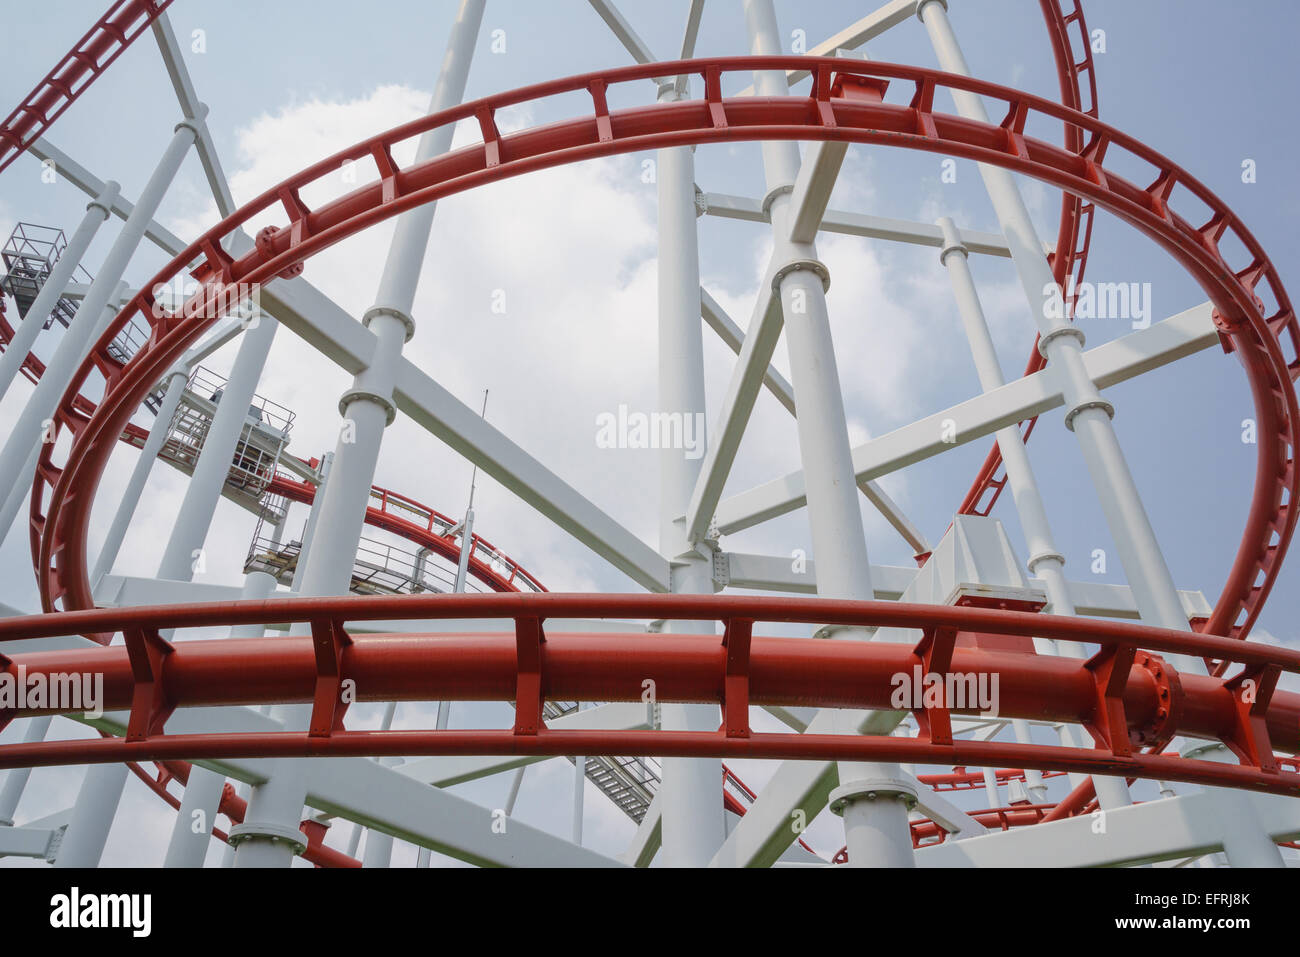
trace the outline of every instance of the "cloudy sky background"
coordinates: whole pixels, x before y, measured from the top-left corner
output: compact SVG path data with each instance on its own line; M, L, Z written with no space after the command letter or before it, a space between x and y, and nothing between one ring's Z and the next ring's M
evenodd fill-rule
M595 417L620 405L651 410L656 400L656 199L642 175L649 154L630 154L511 179L440 203L414 313L418 331L405 353L473 408L488 388L490 422L644 540L657 538L657 452L596 448ZM185 55L237 203L339 148L425 113L456 4L390 1L374 4L178 0L169 15L184 50L201 29L207 51ZM1088 0L1088 26L1105 30L1106 53L1096 55L1102 118L1179 161L1236 209L1290 281L1298 245L1291 226L1300 207L1293 169L1295 133L1283 123L1297 77L1288 42L1300 16L1282 0L1255 3L1261 16L1227 17L1210 2ZM1241 421L1254 413L1237 361L1211 350L1107 392L1119 411L1114 422L1177 582L1215 599L1235 553L1253 486L1256 447L1241 443ZM824 234L817 246L832 275L829 304L850 428L855 444L965 399L980 391L936 251ZM152 36L146 34L55 125L48 139L134 200L166 144L179 112ZM627 64L631 59L584 0L491 0L466 92L472 98L557 76ZM942 184L937 156L852 146L831 207L927 222L949 214L963 227L998 228L974 165L960 160L956 184ZM1057 412L1044 417L1029 447L1070 578L1124 579L1075 442ZM476 528L556 591L633 591L637 586L492 481L479 475ZM980 77L1056 97L1058 84L1038 6L1028 0L967 0L949 4L969 62ZM258 391L297 413L289 451L305 458L333 449L339 422L335 402L352 378L282 328ZM458 516L464 509L472 467L403 417L389 429L375 481ZM1088 277L1096 282L1151 282L1156 322L1206 298L1166 255L1124 224L1102 214L1096 220ZM702 282L740 325L746 325L772 244L764 226L704 217L699 224ZM103 10L100 0L23 8L18 43L0 65L0 103L16 103ZM884 479L885 487L934 543L940 539L989 445L982 440ZM372 304L392 230L386 222L310 260L304 276L356 317ZM20 221L75 228L87 198L67 182L42 183L38 161L23 156L0 179L0 236ZM730 495L800 467L796 430L788 414L764 392L726 489ZM975 256L971 260L1006 374L1019 375L1034 337L1010 262ZM154 572L184 488L183 475L158 468L118 560L118 571ZM146 865L160 863L173 812L131 780L104 861ZM765 188L757 143L700 147L696 179L702 190L760 198ZM570 767L557 759L529 770L518 805L520 818L567 834ZM255 519L223 500L207 542L209 559L200 580L237 585ZM157 218L184 239L218 220L197 156L191 152ZM866 13L870 4L776 2L787 49L801 30L810 47ZM688 4L624 1L619 7L659 57L675 55ZM39 607L21 518L0 547L0 601L27 611ZM811 547L802 510L723 541L729 550L782 555ZM712 0L704 12L698 55L747 53L741 3ZM67 806L75 792L79 768L36 771L19 820ZM1283 572L1260 624L1276 641L1296 642L1297 574L1294 562ZM873 59L934 65L922 25L911 20L867 47ZM589 787L588 844L613 853L625 846L632 826ZM124 447L115 454L96 500L91 545L96 550L136 456ZM907 565L911 550L867 505L862 520L873 562ZM735 361L727 348L705 331L710 428ZM1059 193L1038 183L1021 181L1042 238L1055 239ZM527 126L573 115L575 100L514 110L502 125ZM146 244L127 270L131 285L145 281L168 257ZM1126 320L1084 322L1090 348L1131 331ZM0 429L8 429L31 390L24 379L0 403ZM822 815L809 840L828 855L839 847L838 823ZM478 800L501 802L509 775L458 790ZM103 227L85 262L94 274L120 224ZM996 509L1018 549L1024 543L1008 496ZM238 346L234 342L204 363L224 375ZM650 102L652 85L619 91L619 103ZM399 726L428 725L426 708L400 711ZM1092 576L1089 556L1099 547L1111 556L1105 575ZM37 354L48 358L59 339L55 329L38 340ZM1241 182L1241 162L1257 163L1258 183ZM746 777L760 783L770 770L741 762ZM490 310L496 289L506 290L505 315ZM492 31L504 30L505 53L490 50ZM306 514L292 514L288 534L296 537ZM1292 27L1262 32L1259 22L1281 20Z

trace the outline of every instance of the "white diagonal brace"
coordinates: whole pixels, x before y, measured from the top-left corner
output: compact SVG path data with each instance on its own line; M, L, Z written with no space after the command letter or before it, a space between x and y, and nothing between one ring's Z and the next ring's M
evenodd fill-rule
M662 845L662 808L659 796L656 792L628 847L619 857L629 867L648 867Z
M855 447L853 454L855 476L858 483L884 476L899 469L1060 406L1063 401L1055 369L1049 367ZM1212 305L1206 303L1091 350L1083 355L1088 375L1103 389L1217 344L1220 339L1211 319ZM805 500L802 472L796 472L721 501L714 515L721 534L732 533L804 506Z
M163 12L153 23L152 28L166 68L170 77L183 113L187 119L195 121L198 132L196 143L199 157L221 217L226 217L235 211L236 206L218 157L209 127L203 117L199 101L181 51L167 14Z
M773 282L777 268L774 263L767 271L760 286L748 330L743 341L723 405L722 413L701 467L700 474L687 511L686 520L687 537L692 541L700 541L706 534L750 417L760 388L764 381L783 326L781 301Z
M739 356L742 350L745 334L709 293L701 286L701 297L702 315L705 321L731 350ZM774 366L769 364L763 375L763 383L769 391L792 415L796 414L794 396L792 386Z
M653 63L658 59L613 4L605 0L589 0L590 4L636 61L641 64Z
M789 760L781 763L773 776L738 823L710 863L710 867L771 867L820 811L826 807L830 792L840 783L835 762ZM860 734L888 735L907 714L901 711L881 712L821 709L807 726L805 734L824 734L841 733L845 727L854 726Z
M891 0L870 14L826 40L806 51L808 56L833 56L837 50L853 50L909 19L915 12L918 0ZM787 85L791 85L811 75L808 70L799 69L785 72ZM754 91L751 85L736 95L743 96L752 95Z
M993 833L952 844L946 843L918 850L917 867L1092 867L1134 865L1201 855L1221 849L1229 819L1225 819L1218 793L1204 791L1107 810L1104 832L1098 833L1091 815ZM1253 818L1273 841L1293 841L1300 835L1300 802L1283 796L1239 792L1239 796L1253 807Z
M96 177L66 154L41 137L28 147L28 151L39 159L53 161L57 175L67 180L91 197L99 195L104 189L104 182ZM188 245L152 219L146 226L145 236L172 256L180 254ZM119 196L111 203L111 211L121 219L128 219L135 206Z
M505 833L494 826L493 810L439 789L432 788L367 758L302 758L308 805L334 816L357 822L369 828L479 866L621 866L621 862L511 818ZM281 723L250 708L196 708L179 710L168 720L168 731L177 734L228 731L280 731ZM261 784L272 772L276 761L238 758L195 762L230 778L250 784ZM95 721L85 721L77 715L68 716L114 734L125 734L128 714L114 711Z
M685 60L693 58L704 6L704 0L691 0L681 45L679 59ZM689 77L684 74L677 77L675 84L679 97L684 97L687 93Z
M877 483L870 481L859 486L866 497L914 550L916 554L923 554L931 549L923 534L902 511L887 493ZM740 354L744 340L744 333L706 290L701 287L701 300L702 314L706 322L735 353ZM792 387L776 368L769 364L763 378L764 385L792 415L796 414L795 400Z
M816 141L809 144L803 157L789 205L790 226L789 241L796 243L814 243L849 145L846 141Z
M939 227L929 224L829 209L824 212L820 225L822 231L938 248L943 247L943 235ZM706 215L751 222L766 223L770 221L759 200L722 193L705 193L703 199ZM960 230L961 240L971 253L1010 258L1010 251L1005 239L1001 234L970 230Z
M668 563L662 556L527 453L407 358L399 361L394 393L397 408L505 487L645 587L658 592L667 589ZM272 283L262 291L262 306L285 326L352 373L364 367L373 350L374 337L328 297L300 278Z
M575 491L407 360L402 359L395 391L396 406L496 479L643 586L655 591L667 590L668 562L650 547ZM265 311L346 371L354 375L367 366L374 349L375 336L311 284L298 277L291 280L275 279L261 289L261 305ZM53 158L62 176L92 196L103 190L102 181L41 139L30 148L39 158ZM153 221L146 228L146 236L174 256L188 245ZM231 254L240 256L252 246L252 238L238 231L230 238ZM134 207L122 199L114 204L114 212L124 219Z

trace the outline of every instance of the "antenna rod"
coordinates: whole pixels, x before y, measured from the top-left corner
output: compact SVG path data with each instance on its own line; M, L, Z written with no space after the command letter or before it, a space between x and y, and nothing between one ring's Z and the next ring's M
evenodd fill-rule
M468 507L472 510L475 489L477 470L477 463L473 467ZM489 390L485 389L483 403L481 413L481 418L485 419L486 407Z

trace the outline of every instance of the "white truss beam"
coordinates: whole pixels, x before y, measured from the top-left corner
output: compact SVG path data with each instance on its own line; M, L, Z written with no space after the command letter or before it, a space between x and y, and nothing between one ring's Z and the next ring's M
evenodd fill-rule
M365 827L478 866L618 867L621 862L510 818L505 833L493 829L493 810L415 780L367 758L314 758L301 761L307 789L307 804L332 816L360 823ZM281 731L281 723L252 709L236 708L208 709L200 708L179 710L168 721L168 732L179 734L217 731ZM232 759L196 763L251 786L266 782L276 762L264 759ZM89 724L118 735L125 733L128 714L117 711Z
M928 551L930 547L924 535L877 483L869 482L860 487L867 498L918 554ZM743 347L744 333L707 291L701 288L702 314L706 322L732 351L739 355ZM773 365L769 365L763 377L763 384L791 415L796 415L792 386Z
M820 230L824 231L923 246L939 249L943 244L942 231L936 225L827 209L821 219ZM705 193L704 198L706 215L757 223L769 223L770 219L759 200L722 193ZM1009 248L1002 234L963 229L959 234L971 253L1010 258Z
M807 50L809 56L833 56L837 50L854 50L912 17L916 10L917 0L891 0L870 14L831 37ZM786 70L786 84L792 85L809 76L809 70ZM754 95L753 86L746 88L737 95L743 96Z
M1092 814L1055 822L1024 827L922 849L917 852L918 867L1080 867L1129 866L1203 855L1224 849L1224 842L1232 839L1233 815L1225 815L1220 793L1205 791L1105 811L1105 830L1099 833ZM1294 841L1300 834L1300 802L1284 797L1240 791L1234 794L1250 803L1254 819L1273 841Z
M1063 405L1062 393L1055 370L1049 367L867 442L853 449L854 474L859 483L884 476L904 467ZM1101 390L1217 344L1220 339L1211 319L1212 305L1206 303L1091 350L1083 356L1088 375ZM795 472L721 501L714 514L721 534L732 533L797 509L805 504L802 472Z
M236 205L230 190L228 181L222 169L214 143L180 48L166 12L163 12L151 25L161 55L185 118L196 122L198 133L196 144L199 157L221 217L226 217L235 211Z
M693 542L704 538L732 466L759 391L765 380L783 325L781 301L775 290L776 264L768 268L759 289L752 316L737 359L717 427L714 429L686 515L686 535Z

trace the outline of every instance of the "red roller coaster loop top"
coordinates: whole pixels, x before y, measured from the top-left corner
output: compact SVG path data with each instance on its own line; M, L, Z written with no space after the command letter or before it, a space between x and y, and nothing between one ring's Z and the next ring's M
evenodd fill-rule
M567 162L655 147L736 140L823 139L891 145L973 159L1025 173L1077 194L1139 228L1184 265L1213 301L1222 336L1244 364L1254 396L1260 435L1256 486L1243 540L1228 581L1205 630L1245 636L1271 587L1295 524L1293 451L1300 438L1300 417L1292 384L1300 335L1289 299L1267 255L1236 216L1193 176L1138 141L1081 112L1005 87L919 68L808 57L744 57L652 64L558 80L468 103L370 138L312 166L255 199L208 232L161 271L123 310L79 371L58 414L57 429L70 429L74 440L64 466L54 464L52 442L44 447L32 500L32 546L45 607L83 608L91 604L85 569L85 532L91 498L111 446L152 384L217 317L216 305L229 300L233 284L267 281L360 229L414 207L474 186ZM575 90L591 92L595 112L590 115L503 137L493 118L500 108ZM703 76L707 97L610 112L603 93L610 84L679 73ZM392 160L392 146L441 125L474 118L485 141L403 169ZM793 68L812 71L811 96L722 98L721 73ZM313 210L301 202L299 190L350 161L374 162L380 180ZM933 96L939 87L967 90L1007 104L1006 118L999 124L979 123L934 111ZM832 98L833 79L842 73L899 81L913 93L907 102L878 103ZM237 261L224 252L220 240L258 214L280 208L289 222ZM175 315L157 310L149 290L173 277L198 258L202 291ZM106 352L107 342L138 312L152 327L150 340L125 368ZM1080 128L1084 141L1078 152L1051 145L1022 133L1031 114ZM1153 169L1150 186L1137 186L1103 166L1108 151L1124 151ZM1194 225L1173 211L1178 186L1212 210L1206 223ZM105 401L91 415L76 406L81 387L93 371L105 379ZM1231 234L1248 253L1248 262L1227 264L1219 250L1224 234Z

